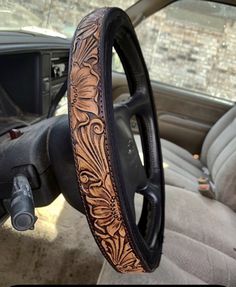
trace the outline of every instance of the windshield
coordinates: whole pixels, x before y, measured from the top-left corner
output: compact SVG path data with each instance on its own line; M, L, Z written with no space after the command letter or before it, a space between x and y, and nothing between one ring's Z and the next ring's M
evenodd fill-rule
M76 27L81 19L87 14L97 8L111 6L121 7L124 10L136 2L135 0L92 0L18 0L0 0L0 30L17 30L29 31L67 38L71 38L72 37Z

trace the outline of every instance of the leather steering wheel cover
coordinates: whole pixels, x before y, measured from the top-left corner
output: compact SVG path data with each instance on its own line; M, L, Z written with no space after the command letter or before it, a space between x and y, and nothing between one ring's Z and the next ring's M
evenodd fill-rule
M119 18L130 23L128 17L122 10L115 8L103 8L95 11L82 20L75 33L71 50L68 85L69 113L73 150L78 181L90 228L97 243L105 257L109 262L117 271L122 273L135 272L150 272L159 264L159 260L153 265L148 263L142 255L136 245L129 225L127 222L127 215L122 212L122 198L118 191L117 183L113 175L115 171L111 154L111 128L108 124L109 116L110 112L104 102L106 90L103 85L111 86L111 71L103 67L105 57L111 57L111 51L106 51L103 34L108 33L111 25L112 19ZM162 244L162 239L163 233L160 240ZM161 247L158 252L161 253ZM107 56L104 51L108 53Z

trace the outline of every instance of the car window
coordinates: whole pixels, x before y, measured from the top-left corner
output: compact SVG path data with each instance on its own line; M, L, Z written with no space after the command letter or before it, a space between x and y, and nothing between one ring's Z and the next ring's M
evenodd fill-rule
M73 35L76 27L81 19L89 13L98 8L114 6L122 8L124 10L135 3L135 0L92 0L46 0L42 1L34 0L0 0L1 5L0 14L0 30L19 30L35 32L66 38L71 38Z
M137 26L136 31L149 71L152 80L168 84L174 86L199 92L216 97L234 101L236 100L236 8L221 4L204 1L188 0L183 1L179 1L154 14L142 22ZM114 70L121 71L120 64L117 59L112 61Z

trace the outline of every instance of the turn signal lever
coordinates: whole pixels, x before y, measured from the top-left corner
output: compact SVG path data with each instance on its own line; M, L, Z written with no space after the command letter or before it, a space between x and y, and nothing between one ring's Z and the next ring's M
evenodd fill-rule
M32 192L31 187L28 180L24 175L19 174L14 177L13 184L12 196L11 198L9 211L10 213L12 226L17 230L20 231L25 231L29 229L33 229L37 218L35 215L35 210Z
M0 167L5 167L0 169L0 226L6 217L7 212L11 217L13 227L18 230L27 230L33 227L35 220L34 208L46 206L52 203L61 192L72 206L81 212L85 213L81 197L78 188L71 141L68 116L64 115L43 120L30 126L25 127L20 129L20 131L14 130L11 135L0 136Z

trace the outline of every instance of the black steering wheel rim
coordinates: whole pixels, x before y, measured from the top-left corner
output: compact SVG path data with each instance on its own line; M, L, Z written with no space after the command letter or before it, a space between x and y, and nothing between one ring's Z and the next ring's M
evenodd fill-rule
M121 10L117 8L103 8L89 14L79 25L74 37L71 53L68 87L70 124L75 161L80 190L83 199L88 220L92 232L103 254L115 269L120 272L151 272L159 265L162 249L164 226L164 183L161 150L156 115L150 82L147 70L137 38L128 16ZM122 62L128 81L131 96L130 100L113 108L112 91L112 75L111 70L112 50L114 46ZM130 126L130 119L133 115L137 117L141 133L145 164L141 164ZM144 202L140 222L136 226L133 201L135 192L141 193L144 197Z

